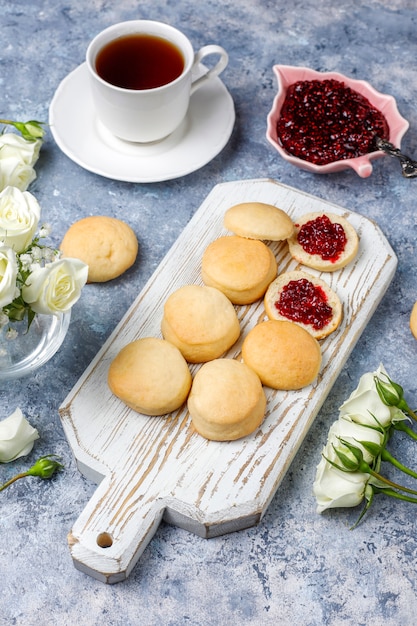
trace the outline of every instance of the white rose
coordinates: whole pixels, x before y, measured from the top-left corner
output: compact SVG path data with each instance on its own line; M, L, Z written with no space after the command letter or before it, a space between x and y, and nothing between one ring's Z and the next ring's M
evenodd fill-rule
M19 291L16 285L16 280L18 269L16 255L13 249L8 246L0 244L0 309L9 304L19 295Z
M14 413L7 418L0 422L0 462L4 463L12 461L22 456L29 454L33 447L35 440L39 438L38 431L29 424L18 407Z
M356 423L347 418L340 418L333 423L329 430L325 456L340 465L342 464L333 447L339 448L342 452L351 456L344 445L339 439L342 439L362 450L364 460L369 464L376 458L360 444L361 441L366 442L370 442L380 447L384 442L384 433L367 426Z
M317 469L315 480L313 486L313 494L315 495L317 503L317 512L321 513L325 510L330 508L347 507L353 507L359 505L364 497L369 475L365 473L357 472L344 472L334 467L330 464L322 457Z
M16 187L22 191L26 191L31 182L36 179L36 173L34 168L30 165L25 163L17 157L11 156L0 159L0 190L4 189L8 186L12 186Z
M5 133L0 135L0 160L11 157L17 158L23 163L33 167L38 159L42 142L41 140L32 141L28 141L21 136L14 133Z
M34 312L46 314L57 314L70 310L80 297L82 288L86 284L88 273L88 266L78 259L64 258L32 271L27 281L27 285L22 288L22 296L26 303L30 305Z
M370 372L363 375L360 379L358 386L340 408L340 416L348 416L353 421L358 423L375 427L379 424L384 427L388 426L393 422L405 419L405 415L396 407L389 407L383 403L378 393L375 385L374 376L379 376L386 373L382 365L380 365L377 371L373 373Z
M41 210L38 201L30 192L24 191L12 186L7 186L4 190L0 192L0 241L14 248L17 253L22 252L31 242L35 234L39 222Z

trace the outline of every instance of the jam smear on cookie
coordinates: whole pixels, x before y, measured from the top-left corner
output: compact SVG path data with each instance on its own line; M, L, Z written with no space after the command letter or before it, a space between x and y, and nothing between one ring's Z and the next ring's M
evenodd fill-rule
M311 325L316 330L324 328L331 320L333 316L333 312L332 307L327 304L327 296L323 289L304 278L297 280L293 280L283 287L279 300L274 304L280 314L292 321Z
M342 225L331 221L327 215L320 215L302 225L297 235L298 242L307 254L318 255L324 260L335 262L339 259L345 249L347 238L344 229Z

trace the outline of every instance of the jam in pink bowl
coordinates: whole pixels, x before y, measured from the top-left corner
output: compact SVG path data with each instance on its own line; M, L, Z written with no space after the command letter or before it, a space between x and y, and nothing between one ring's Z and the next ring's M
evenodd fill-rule
M302 169L315 173L331 173L351 168L362 178L370 177L372 170L372 160L385 156L381 150L374 150L352 158L344 158L333 160L324 164L317 164L305 158L300 158L292 154L284 148L278 135L277 126L282 114L282 108L287 96L289 88L300 81L319 81L323 84L327 81L337 81L355 92L368 101L369 105L375 109L384 116L388 127L386 138L397 148L400 148L401 140L410 125L399 113L395 99L390 95L382 94L376 91L367 81L351 79L337 72L320 72L304 67L299 67L280 65L275 65L273 69L278 83L278 91L267 119L267 131L266 136L268 140L285 160Z

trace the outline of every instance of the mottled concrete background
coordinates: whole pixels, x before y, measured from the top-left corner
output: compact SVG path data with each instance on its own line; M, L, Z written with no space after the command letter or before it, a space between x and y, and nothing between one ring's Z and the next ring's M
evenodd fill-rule
M60 81L83 61L87 43L99 30L115 22L135 18L161 19L183 29L196 47L212 41L223 45L230 53L230 64L222 76L235 102L237 118L233 135L225 150L203 169L172 182L141 185L111 181L83 170L60 152L49 133L37 166L38 177L31 189L41 203L44 218L51 223L56 245L72 222L89 214L109 214L128 221L139 235L140 253L137 265L114 283L88 286L74 310L69 332L59 353L37 375L1 388L0 417L4 418L19 405L41 436L29 458L0 468L0 483L45 453L61 454L67 469L51 481L23 480L0 495L0 625L161 626L275 625L326 626L412 626L416 611L416 511L411 504L395 502L379 497L363 524L353 531L347 530L359 511L340 510L318 516L311 490L320 452L339 405L356 385L360 375L383 362L393 378L402 383L412 404L417 402L416 362L417 345L408 328L409 313L417 296L416 213L417 181L402 179L398 164L389 157L376 161L371 179L361 180L352 171L321 177L302 172L282 161L265 140L266 118L277 87L271 69L274 63L306 65L319 70L336 70L371 82L380 91L393 94L411 126L403 142L404 151L417 156L417 10L414 0L320 0L248 0L197 2L190 0L38 0L34 2L0 0L1 30L0 75L1 117L47 120L49 104ZM78 473L56 410L214 184L232 180L270 177L358 212L378 222L399 257L398 270L392 284L349 359L259 527L207 541L163 523L127 581L108 587L74 569L65 537L96 488ZM399 436L394 449L407 464L415 465L416 445Z

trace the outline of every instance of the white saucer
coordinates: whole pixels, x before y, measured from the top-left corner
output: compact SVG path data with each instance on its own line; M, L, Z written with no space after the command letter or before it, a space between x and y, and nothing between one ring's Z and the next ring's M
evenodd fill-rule
M51 103L49 113L49 123L52 134L58 146L71 159L82 167L92 172L111 179L139 183L156 182L173 179L190 173L202 167L217 155L226 145L232 132L235 120L235 114L233 100L221 80L217 78L208 81L192 95L188 112L184 121L174 133L162 141L146 146L121 140L109 133L96 118L91 97L86 64L84 63L73 71L59 84Z

